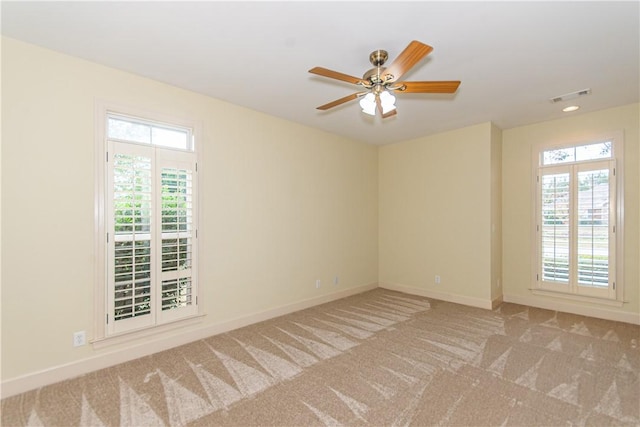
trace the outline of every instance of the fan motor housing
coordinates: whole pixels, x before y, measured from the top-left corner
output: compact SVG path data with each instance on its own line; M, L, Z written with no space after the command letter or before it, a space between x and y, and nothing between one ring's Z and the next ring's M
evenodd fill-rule
M363 80L370 82L373 84L379 83L381 82L381 78L380 78L382 74L386 68L384 67L376 67L367 71L363 76Z

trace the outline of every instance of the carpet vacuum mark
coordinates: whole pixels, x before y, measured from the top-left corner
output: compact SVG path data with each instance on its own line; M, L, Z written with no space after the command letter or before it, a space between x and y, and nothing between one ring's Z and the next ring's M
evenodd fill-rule
M273 319L2 400L2 426L429 426L433 425L480 426L640 425L640 326L504 303L494 312L381 289L375 290Z

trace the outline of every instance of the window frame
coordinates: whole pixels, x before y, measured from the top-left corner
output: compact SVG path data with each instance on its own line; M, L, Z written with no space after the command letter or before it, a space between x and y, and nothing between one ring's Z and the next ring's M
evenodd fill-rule
M94 204L95 218L95 252L94 297L94 336L90 341L96 349L125 342L129 340L151 336L190 324L200 322L203 315L200 293L200 287L197 283L199 274L200 264L196 258L193 276L196 281L193 304L196 309L185 316L174 319L166 315L162 323L154 322L150 325L144 325L139 328L120 331L110 331L107 322L115 323L109 310L108 259L107 229L109 222L107 215L109 191L108 180L109 167L107 160L109 145L107 121L110 116L117 116L164 127L190 129L192 150L157 146L163 152L175 152L180 157L187 153L195 159L195 169L192 177L196 191L194 195L194 234L192 243L195 258L199 252L197 235L200 231L200 192L198 191L201 149L201 125L196 121L98 100L95 104L95 161L96 169L94 190L95 196ZM119 141L134 146L151 148L155 146L150 144ZM159 172L152 177L155 186L160 179ZM162 311L161 307L157 307L158 312Z
M624 234L624 148L623 133L619 131L567 142L543 142L532 147L532 190L533 204L531 236L532 253L532 267L531 290L533 294L619 307L624 303L624 268L623 264ZM576 177L581 169L607 164L614 173L610 177L611 200L613 198L615 205L609 207L609 239L613 235L614 242L609 243L610 279L608 288L594 289L579 285L575 276L566 286L542 281L542 263L541 235L542 231L541 178L543 171L575 170ZM562 149L599 143L611 141L611 158L577 161L544 165L543 156L545 151ZM571 179L571 209L577 209L577 202L572 199L577 197L577 183ZM573 235L569 242L571 256L575 257L577 240ZM572 211L573 220L571 233L578 230L578 224L573 224L578 219L578 212Z

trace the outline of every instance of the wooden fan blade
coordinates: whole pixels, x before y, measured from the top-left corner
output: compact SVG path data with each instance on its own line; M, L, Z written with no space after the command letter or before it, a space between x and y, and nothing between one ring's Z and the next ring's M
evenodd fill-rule
M383 82L384 81L392 82L397 80L423 58L434 49L430 46L414 40L407 46L393 62L390 66L386 68L382 75Z
M355 99L362 95L368 93L366 92L358 92L360 93L355 93L344 97L321 106L317 107L317 109L322 110L326 110L342 104Z
M395 91L405 93L455 93L461 82L459 81L418 81L416 82L403 82L398 84L405 86Z
M362 84L362 79L342 73L331 70L321 67L315 67L311 69L310 68L309 72L314 74L343 81L350 83L357 84Z

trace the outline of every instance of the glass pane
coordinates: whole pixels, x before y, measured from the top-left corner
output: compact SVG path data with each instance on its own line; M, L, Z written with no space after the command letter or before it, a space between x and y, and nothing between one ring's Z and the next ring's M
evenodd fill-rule
M612 142L609 141L560 149L548 150L543 152L542 165L548 165L559 164L582 161L603 159L612 157Z
M576 147L576 161L595 160L599 159L612 158L612 142L602 142L600 143L592 144Z
M563 163L574 162L575 160L575 150L572 146L571 148L558 149L545 151L543 153L543 165L559 164Z
M186 149L184 150L191 148L188 143L188 132L181 130L153 127L152 132L152 141L153 145L171 148Z
M558 174L542 175L542 204L541 246L542 266L542 280L549 281L568 283L569 279L569 202L570 178L568 172Z
M111 138L140 143L151 144L151 126L144 124L109 117L108 120L108 137Z
M609 169L578 172L579 187L578 196L578 284L585 286L608 287L609 247Z

